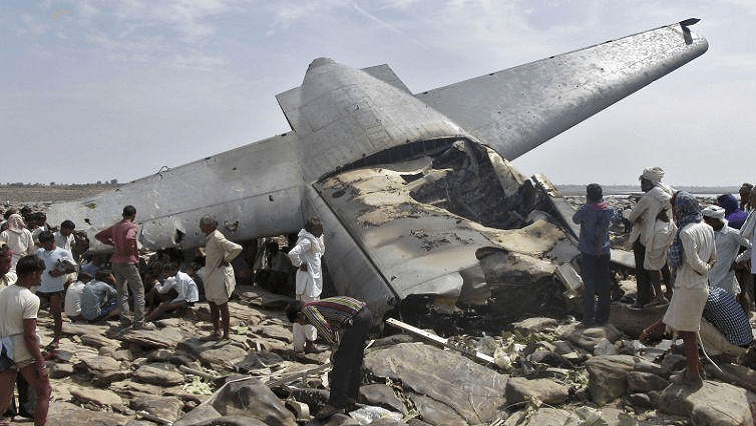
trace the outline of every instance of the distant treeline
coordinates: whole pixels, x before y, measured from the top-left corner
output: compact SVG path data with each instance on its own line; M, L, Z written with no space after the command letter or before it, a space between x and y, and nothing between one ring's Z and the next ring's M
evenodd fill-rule
M95 186L119 186L118 179L113 179L109 181L98 181L95 183L84 183L70 184L51 182L46 184L44 183L30 183L18 182L12 183L8 182L4 184L0 184L0 187L5 188L12 188L17 187L21 188L28 187L50 187L73 188L85 188Z

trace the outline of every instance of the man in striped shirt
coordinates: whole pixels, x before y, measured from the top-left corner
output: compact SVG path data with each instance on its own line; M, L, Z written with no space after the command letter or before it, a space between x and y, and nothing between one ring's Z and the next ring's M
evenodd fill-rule
M351 405L355 404L359 393L360 378L365 345L372 322L372 316L365 303L350 297L340 296L317 301L305 302L299 300L291 302L286 309L288 319L292 322L296 322L302 325L308 324L313 325L324 338L331 344L338 347L333 357L333 367L329 380L331 384L329 403L315 416L319 419L325 419L338 412L343 412Z

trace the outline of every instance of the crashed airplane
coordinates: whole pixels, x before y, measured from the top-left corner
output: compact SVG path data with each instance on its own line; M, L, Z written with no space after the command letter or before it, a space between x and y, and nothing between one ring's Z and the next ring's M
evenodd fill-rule
M145 249L198 247L205 241L197 225L201 216L212 213L219 221L219 228L229 239L240 241L298 232L308 216L317 215L324 221L327 244L325 262L338 293L365 299L377 313L383 313L408 297L428 295L441 300L487 298L496 280L487 272L497 266L485 266L492 257L529 258L527 268L553 273L553 268L540 264L535 256L566 262L577 252L564 248L569 228L533 217L533 210L549 210L540 204L539 179L530 180L519 173L508 162L706 52L709 43L688 28L698 20L692 19L413 95L387 65L355 70L324 57L311 62L301 85L276 96L292 131L143 178L112 191L77 201L54 204L47 213L50 224L69 219L85 227L97 251L93 233L118 221L124 204L137 206L140 242Z

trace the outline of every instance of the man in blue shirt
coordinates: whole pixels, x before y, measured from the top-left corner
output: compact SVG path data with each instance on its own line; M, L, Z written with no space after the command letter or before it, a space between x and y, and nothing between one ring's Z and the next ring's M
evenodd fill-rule
M587 203L581 206L571 220L581 226L578 247L581 253L581 264L584 287L584 302L583 325L590 326L595 323L603 324L608 320L610 311L610 282L609 271L610 249L608 229L615 213L602 198L602 188L596 182L586 186L586 195ZM598 294L598 307L595 306L595 298Z

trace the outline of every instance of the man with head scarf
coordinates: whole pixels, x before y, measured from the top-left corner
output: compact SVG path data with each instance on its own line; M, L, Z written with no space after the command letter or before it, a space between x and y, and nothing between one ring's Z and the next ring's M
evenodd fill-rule
M16 264L20 258L26 255L34 254L36 249L31 232L27 229L24 221L19 214L12 214L8 219L8 228L0 234L0 242L4 242L9 246L12 251L11 271L15 271Z
M675 232L674 224L670 219L670 200L672 196L672 189L661 181L664 175L664 170L660 167L646 167L640 177L641 188L645 193L626 218L634 225L629 239L633 244L636 266L637 298L633 308L641 309L652 300L652 288L656 295L656 301L663 304L667 301L661 290L661 270L666 264L667 251Z
M674 241L669 250L670 265L677 270L674 290L671 301L663 318L645 329L639 338L643 342L653 335L663 333L665 327L680 335L684 342L684 351L688 365L682 377L682 383L698 388L702 384L701 373L702 368L698 353L697 340L702 313L708 297L708 282L709 272L717 259L714 230L703 221L699 204L695 197L686 192L677 192L672 200L674 215L678 230Z
M729 194L724 194L717 197L717 204L723 208L725 212L725 218L728 222L728 226L735 229L740 229L744 223L748 215L748 213L740 209L737 201L733 195Z
M741 247L751 247L751 242L741 236L738 231L728 226L728 222L725 216L726 212L722 207L716 206L710 206L702 210L703 219L715 232L715 241L718 260L710 272L709 281L712 287L721 287L737 297L747 311L749 305L748 300L742 298L747 296L747 292L742 292L735 275L733 267L733 263Z

